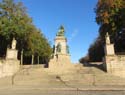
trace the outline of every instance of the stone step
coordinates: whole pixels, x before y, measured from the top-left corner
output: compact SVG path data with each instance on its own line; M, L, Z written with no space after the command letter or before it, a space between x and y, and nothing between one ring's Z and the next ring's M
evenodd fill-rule
M12 85L12 77L3 77L5 78L0 78L0 85L1 87L7 85L5 86Z
M123 78L117 77L110 74L108 74L94 67L82 67L81 69L77 68L79 69L73 69L75 68L69 69L72 71L65 73L59 74L51 73L48 69L38 68L31 68L27 70L28 69L22 69L14 76L14 80L13 80L15 85L23 85L21 86L30 85L28 86L41 85L39 86L44 85L53 86L57 86L61 85L60 86L68 84L68 85L72 86L76 86L81 85L81 86L86 85L125 85L125 79ZM8 77L6 78L0 79L0 85L12 84L12 77Z
M91 84L102 85L125 85L125 79L110 75L102 75L104 74L100 75L101 74L97 75L88 74L84 75L81 77L76 76L76 79L73 75L73 77L67 76L69 77L64 76L63 75L62 80L66 81L68 84L77 84L90 85L90 84L93 85Z

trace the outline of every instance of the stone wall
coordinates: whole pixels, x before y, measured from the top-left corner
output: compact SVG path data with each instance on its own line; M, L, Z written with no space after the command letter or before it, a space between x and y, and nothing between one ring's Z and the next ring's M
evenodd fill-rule
M106 36L106 40L105 51L105 58L103 60L104 64L103 64L105 69L106 69L107 72L112 74L115 75L122 77L125 77L125 55L117 55L115 54L114 43L113 45L110 41L110 37L107 32Z
M18 60L0 60L0 78L8 76L12 76L13 75L18 71L20 67L19 62Z
M105 57L105 63L104 61L105 64L104 65L106 69L107 72L121 77L125 77L125 55L110 55L112 56L109 55Z
M64 54L58 54L58 58L56 58L56 57L50 60L49 65L49 70L53 71L51 72L57 72L55 73L59 72L58 73L66 72L68 69L72 67L72 65L70 59L70 55L66 54L68 55Z

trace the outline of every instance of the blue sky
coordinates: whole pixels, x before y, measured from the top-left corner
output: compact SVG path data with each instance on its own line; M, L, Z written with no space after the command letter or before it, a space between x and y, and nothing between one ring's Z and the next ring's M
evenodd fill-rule
M96 5L97 1L98 0L20 0L18 1L22 1L27 8L28 13L33 20L33 23L40 29L41 29L44 34L51 44L52 46L54 43L54 39L60 25L64 25L66 33L66 36L68 40L68 44L70 48L71 60L75 63L82 57L86 55L89 47L93 42L97 36L98 34L98 26L95 21L95 16L94 9Z

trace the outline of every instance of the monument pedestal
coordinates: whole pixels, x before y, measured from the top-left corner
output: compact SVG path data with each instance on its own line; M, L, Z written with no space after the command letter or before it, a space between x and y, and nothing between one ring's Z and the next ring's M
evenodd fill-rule
M65 57L63 54L62 58L60 55L61 58L57 59L51 59L49 63L49 71L56 74L63 74L71 71L69 70L74 67L73 63L72 65L71 62L68 56L66 55Z
M12 49L7 48L6 56L6 60L1 61L0 64L0 77L11 76L18 72L18 71L20 68L20 62L17 58L18 52L16 49L16 41L14 37L12 41L12 46L11 47Z
M53 55L54 57L50 60L49 65L49 70L54 73L59 74L60 73L64 73L70 71L70 69L73 65L71 63L70 59L69 48L67 44L67 40L65 36L64 35L64 28L61 26L58 33L57 34L55 40L55 44L53 49L54 51L53 50Z
M106 44L105 49L105 54L108 55L115 55L114 46L114 44Z
M65 67L66 69L67 65L71 64L70 57L70 55L66 54L68 55L64 54L58 54L58 57L55 56L54 58L50 60L49 68L55 68L53 67L57 68L61 68Z
M20 62L17 58L18 51L15 49L7 49L6 58L5 63L3 67L3 73L5 73L7 77L8 76L15 74L19 69L20 67Z
M115 52L114 48L114 44L111 44L110 41L109 35L107 34L106 38L105 53L104 63L104 67L108 73L121 77L125 77L125 68L124 70L125 66L125 55L116 55Z
M7 59L6 62L3 67L3 73L7 76L11 76L15 74L17 71L18 73L19 68L20 70L20 66L19 62L20 64L19 60L17 60Z
M17 60L17 57L18 51L14 49L7 49L6 58L6 60L11 59L13 59Z

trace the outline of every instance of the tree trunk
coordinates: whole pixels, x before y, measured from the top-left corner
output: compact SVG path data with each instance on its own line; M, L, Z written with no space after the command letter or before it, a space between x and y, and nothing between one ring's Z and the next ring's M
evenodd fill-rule
M23 64L23 49L21 52L21 67Z
M32 60L31 65L35 64L34 63L34 55L32 55Z
M39 55L37 60L38 64L39 66Z

